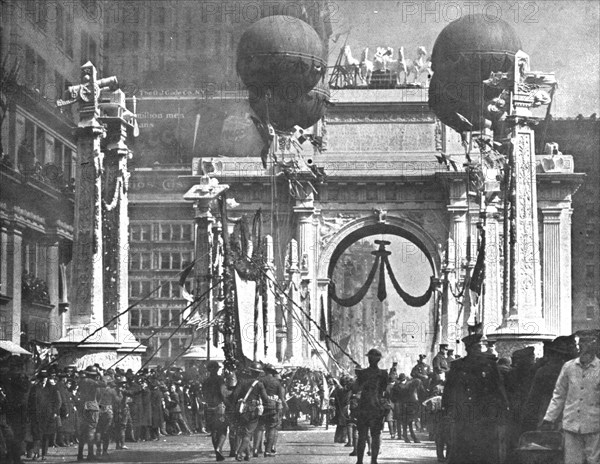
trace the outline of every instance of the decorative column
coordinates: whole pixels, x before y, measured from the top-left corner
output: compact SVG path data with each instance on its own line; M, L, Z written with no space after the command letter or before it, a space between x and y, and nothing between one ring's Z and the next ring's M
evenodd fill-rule
M481 321L487 329L486 332L495 330L503 322L501 299L502 283L500 279L500 252L498 210L494 201L487 205L485 212L485 224L484 228L485 240L485 264L483 290L483 309Z
M59 101L59 106L79 102L79 121L76 133L79 165L76 180L72 286L73 296L70 326L65 336L53 344L59 352L59 365L76 364L78 369L85 369L88 365L97 363L107 368L117 360L116 348L120 345L104 326L103 238L102 189L103 157L101 142L106 133L105 128L99 121L100 114L98 100L101 88L107 86L116 87L116 78L98 80L95 67L88 61L81 69L81 84L69 87L68 94L71 100Z
M462 283L461 270L464 266L467 253L467 240L468 232L467 215L468 209L466 185L464 178L453 177L448 180L449 184L449 204L447 208L450 214L450 221L448 233L447 258L447 267L446 271L448 278L447 290L444 294L442 314L442 330L441 339L443 343L447 343L450 347L454 348L456 353L460 353L462 348L460 342L465 313L460 314L460 307L456 299L449 290Z
M2 252L4 259L4 253L8 259L6 261L8 270L6 282L7 287L6 291L6 295L12 298L7 303L5 308L7 316L6 321L6 338L19 346L21 341L21 299L22 277L22 230L14 223L8 230L6 248L3 243Z
M298 264L298 244L295 239L291 239L288 248L287 258L288 290L285 312L284 322L287 328L286 345L286 349L284 359L288 361L291 365L301 365L303 361L302 350L302 345L304 337L300 318L302 315L297 307L301 305L300 298L300 270Z
M274 282L275 282L274 249L272 236L267 235L264 237L265 249L265 260L264 271L266 275L263 297L263 320L264 326L263 335L264 339L263 350L263 358L267 363L276 364L277 362L276 337L277 333L276 324L276 308Z
M211 178L207 175L203 175L200 179L200 183L191 188L184 196L184 200L194 201L195 217L195 262L194 266L195 286L195 296L196 302L202 295L202 303L195 303L190 309L195 311L199 314L201 319L205 318L210 321L214 316L213 312L214 296L211 289L215 283L213 272L213 244L214 240L213 229L216 221L211 211L211 203L228 190L229 186L224 184L219 184L217 179ZM206 358L210 360L210 333L213 328L207 328L207 340L196 340L188 350L201 352L206 346ZM223 229L228 224L222 224Z
M315 214L314 197L312 192L304 198L296 200L296 205L293 210L297 218L298 227L297 232L298 242L299 264L302 282L302 289L305 294L304 302L300 302L305 312L313 317L310 313L314 312L316 291L314 278L315 272L314 267L316 262L315 231ZM304 331L298 343L301 343L304 362L305 364L311 361L312 353L312 345L307 338L309 333L314 337L316 333L318 341L318 330L298 308L296 308L297 316L303 321Z
M543 341L554 338L547 332L542 311L541 272L539 249L538 215L536 162L534 133L531 127L531 112L537 93L529 90L532 82L538 82L540 73L529 73L529 55L519 50L515 56L515 63L512 74L513 80L504 76L499 85L505 85L510 92L510 106L506 120L507 153L511 172L511 188L507 189L511 204L510 243L510 253L505 253L505 258L510 260L510 275L503 278L509 278L509 312L498 330L487 335L489 339L496 342L496 348L500 356L509 356L514 350L527 346L535 346L539 355L541 355ZM540 87L536 83L535 90Z
M135 115L126 108L125 94L120 90L102 90L99 121L106 126L106 137L103 142L104 157L103 208L104 274L104 320L108 321L117 318L109 326L116 339L121 345L117 351L120 357L118 367L137 371L142 365L141 357L146 349L129 330L129 314L118 315L125 311L129 305L128 297L129 285L128 275L129 245L128 187L129 183L128 160L132 155L127 144L136 134Z
M55 340L60 338L62 334L62 329L60 321L59 306L59 240L57 235L46 235L47 242L46 247L47 251L46 256L46 274L44 278L47 284L50 303L53 307L50 317L49 324L49 340Z

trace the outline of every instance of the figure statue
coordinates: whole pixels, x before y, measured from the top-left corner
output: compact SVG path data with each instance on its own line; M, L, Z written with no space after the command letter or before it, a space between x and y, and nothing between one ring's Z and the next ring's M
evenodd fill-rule
M385 48L386 47L378 47L374 57L374 70L386 72L388 70L388 66L396 62L396 60L393 60L393 48L389 47Z
M345 73L344 75L345 79L345 86L351 87L355 87L358 83L358 78L361 77L361 62L357 59L352 56L352 53L349 45L345 45L343 53L344 53L344 61L342 65Z
M425 47L421 46L417 50L417 59L415 60L405 59L403 47L400 47L398 57L398 77L397 81L398 85L401 85L400 78L400 74L404 72L404 85L408 84L408 76L412 74L413 78L412 83L414 84L418 83L421 75L426 72L428 77L431 75L431 62L428 58Z

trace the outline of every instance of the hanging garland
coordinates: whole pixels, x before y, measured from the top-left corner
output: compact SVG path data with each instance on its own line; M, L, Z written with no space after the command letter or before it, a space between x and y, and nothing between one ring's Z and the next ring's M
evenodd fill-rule
M386 269L395 290L405 303L413 307L420 307L426 304L430 299L435 288L434 277L431 278L430 286L423 295L416 297L409 294L402 289L394 275L391 265L388 258L391 252L385 250L385 246L390 244L390 242L376 239L375 243L379 245L379 249L371 253L376 256L374 264L365 282L355 295L347 298L340 298L336 293L335 284L332 280L329 285L329 295L332 300L341 306L348 307L357 305L366 295L373 281L375 275L379 269L378 299L381 301L385 300L387 296L385 285L385 271Z

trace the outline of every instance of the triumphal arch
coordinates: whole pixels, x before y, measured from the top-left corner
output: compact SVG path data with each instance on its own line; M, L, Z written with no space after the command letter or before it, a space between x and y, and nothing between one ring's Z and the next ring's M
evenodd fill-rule
M332 91L332 106L313 132L298 140L319 138L319 151L306 141L299 150L276 140L273 155L276 164L264 164L260 158L222 157L202 160L202 165L210 164L210 175L229 187L229 194L241 204L231 215L237 216L261 208L271 246L270 254L278 281L290 291L286 295L305 310L294 317L292 304L276 302L275 313L264 317L274 321L276 329L269 335L278 341L276 352L266 356L288 364L318 365L333 353L348 352L358 363L364 363L363 346L352 346L345 333L334 333L340 326L339 318L356 311L356 307L342 308L336 301L335 291L344 283L334 281L336 263L347 248L364 238L397 236L409 241L426 257L429 273L423 295L405 295L412 304L393 307L372 297L381 291L382 274L387 282L387 295L395 292L390 272L380 271L367 293L367 303L382 312L377 316L359 319L356 325L345 323L347 331L371 330L370 324L381 324L380 336L365 341L364 347L377 344L388 358L397 360L402 368L413 364L419 353L434 353L438 343L447 343L461 354L460 340L473 322L482 322L489 336L500 328L507 316L503 280L503 219L501 201L494 207L481 207L473 193L466 163L479 153L469 148L457 133L441 123L427 105L427 88L396 89L348 89ZM504 350L571 333L571 227L571 197L582 180L574 171L573 158L552 148L536 154L538 164L533 181L536 185L540 244L532 258L541 270L541 300L537 306L543 317L535 325L518 331ZM478 265L478 232L485 223L488 246L499 252L486 254L485 262ZM367 253L371 263L381 256L381 270L386 252L384 243L381 253ZM338 343L328 343L323 331ZM203 168L196 162L194 175ZM368 269L358 279L367 280Z

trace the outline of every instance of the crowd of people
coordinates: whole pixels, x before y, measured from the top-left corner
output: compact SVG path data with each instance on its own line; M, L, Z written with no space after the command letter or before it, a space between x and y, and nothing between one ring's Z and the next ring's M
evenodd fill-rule
M562 336L544 343L543 357L536 359L534 347L526 347L513 351L510 358L499 358L493 349L488 350L483 333L473 333L462 339L467 354L463 357L454 356L447 344L441 344L430 366L425 361L427 355L421 355L409 375L397 371L397 362L388 371L377 368L382 353L375 349L368 353L369 369L357 367L354 378L348 375L332 380L331 402L332 406L331 422L337 426L333 441L352 448L350 456L357 456L357 464L362 464L366 448L372 464L376 464L381 444L381 435L386 423L391 438L419 444L418 430L427 430L428 438L435 441L438 461L453 464L499 464L521 462L519 439L528 431L560 431L564 436L564 462L570 464L600 464L600 361L597 356L599 331L579 331L571 336Z
M33 460L46 460L49 446L78 446L77 461L99 461L108 456L110 443L115 442L115 449L127 450L126 442L158 440L163 436L210 432L217 462L224 460L223 447L229 433L230 455L240 461L263 453L265 457L276 456L277 431L286 408L285 393L277 370L269 364L253 363L246 370L218 373L221 367L216 361L207 362L207 376L177 368L166 369L143 369L137 374L119 368L104 370L97 364L79 371L73 367L60 369L54 365L38 371L32 379L26 374L23 360L17 356L10 356L0 362L0 462L11 464L21 463L24 457Z
M419 443L417 432L428 432L427 438L435 441L438 461L453 464L499 464L519 462L519 438L527 431L560 431L564 436L565 464L600 464L600 361L597 356L599 331L582 331L572 336L563 336L544 343L543 357L536 359L533 346L513 351L511 358L499 358L493 350L487 350L482 333L473 333L462 339L466 353L465 357L454 356L443 343L429 366L426 355L420 355L409 375L398 371L397 362L387 371L377 367L383 355L375 348L368 352L369 367L356 366L354 375L284 375L284 381L275 366L255 362L235 371L225 370L218 362L210 361L205 366L205 372L175 368L142 369L137 373L93 365L79 371L73 367L59 368L54 365L37 371L33 378L27 375L21 358L11 355L0 360L0 463L21 464L23 457L45 460L50 446L78 446L77 461L104 460L113 441L116 449L127 450L126 442L158 440L163 436L209 432L216 461L226 460L224 449L228 441L229 456L240 461L260 456L273 457L277 455L278 432L283 418L293 415L287 403L305 389L315 396L309 417L311 425L335 424L334 442L353 448L350 454L362 464L366 450L372 464L376 464L381 446L381 435L386 424L392 440ZM299 387L293 383L305 378L311 379L310 385Z

